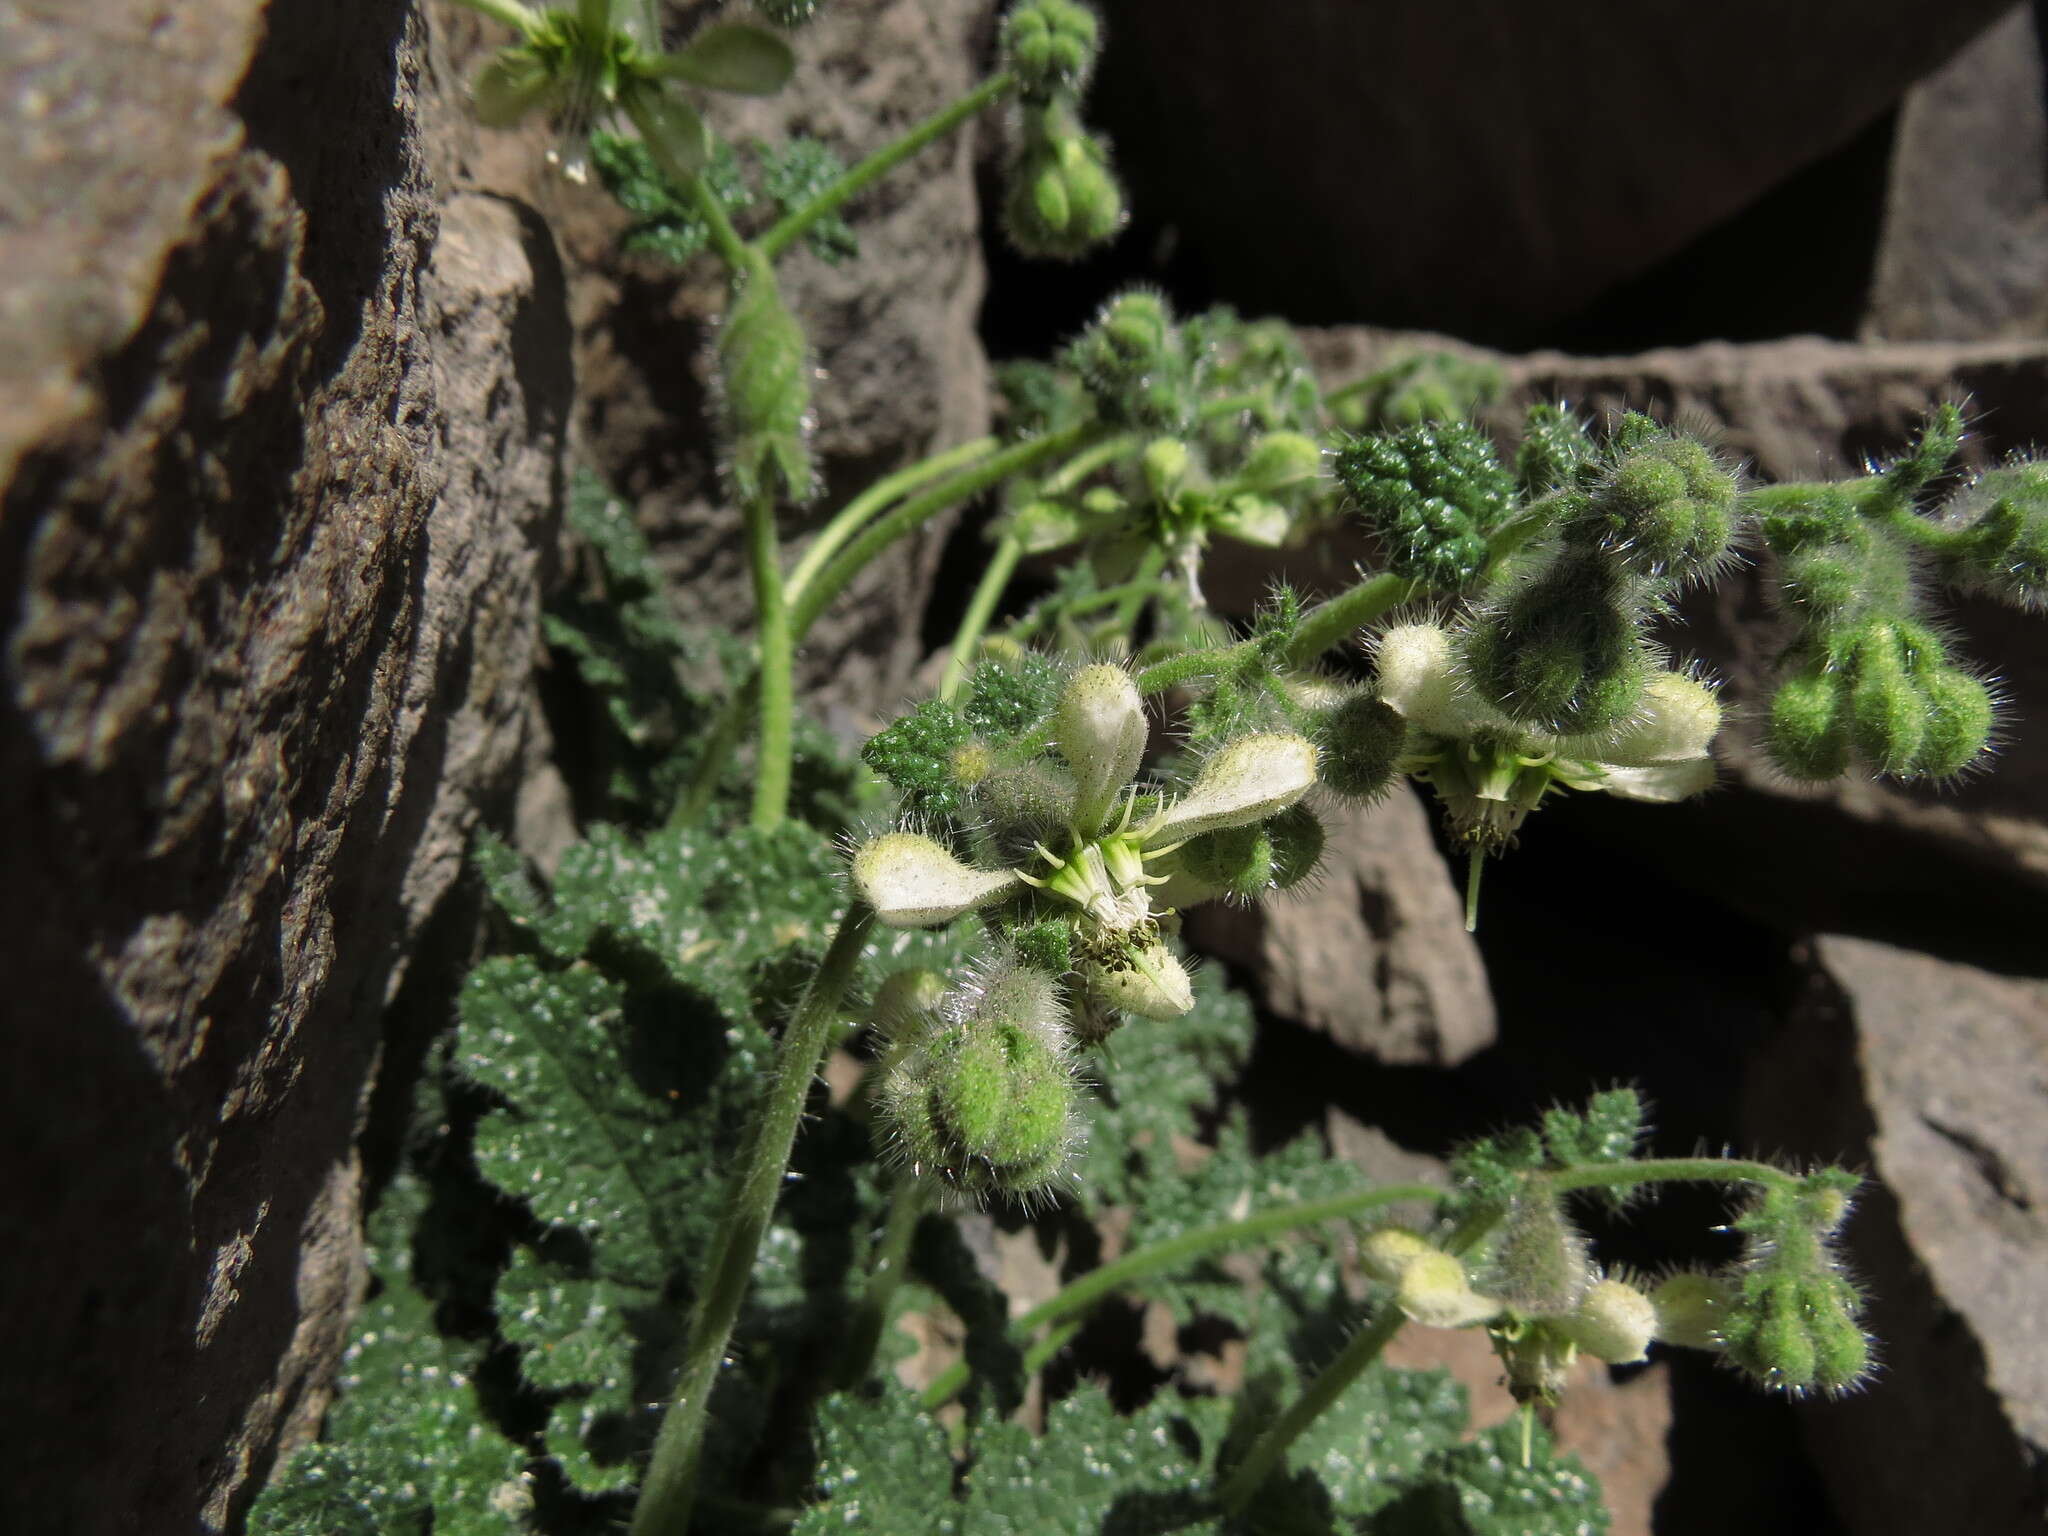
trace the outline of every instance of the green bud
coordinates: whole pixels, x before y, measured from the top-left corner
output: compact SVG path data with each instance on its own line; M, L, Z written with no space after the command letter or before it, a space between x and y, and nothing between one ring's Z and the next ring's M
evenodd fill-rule
M1718 1350L1723 1344L1725 1319L1735 1298L1735 1288L1723 1277L1692 1271L1680 1271L1660 1282L1650 1294L1657 1318L1655 1337L1663 1342L1686 1347Z
M1280 891L1290 890L1312 875L1319 863L1327 841L1326 831L1320 818L1305 805L1298 803L1262 824L1271 849L1273 889Z
M1661 433L1644 438L1638 429L1639 445L1617 456L1605 476L1590 487L1569 535L1597 544L1638 574L1687 580L1710 574L1729 554L1736 530L1738 481L1696 440Z
M1945 779L1966 770L1988 749L1996 720L1995 702L1989 689L1978 679L1954 667L1937 667L1916 680L1929 709L1927 726L1913 770L1919 775Z
M1059 93L1078 94L1084 89L1098 54L1098 22L1093 12L1071 0L1023 0L1005 16L999 37L1003 66L1017 77L1019 93L1028 101L1043 101Z
M1071 1036L1056 982L1038 971L1006 962L949 994L939 1009L940 1023L923 1037L892 1052L884 1072L880 1103L900 1153L918 1173L931 1173L969 1194L999 1193L1028 1199L1059 1178L1075 1144L1079 1090L1071 1060Z
M1160 437L1148 444L1140 457L1140 469L1148 491L1155 502L1164 505L1171 504L1188 480L1191 466L1189 450L1184 442L1174 437Z
M1242 901L1253 901L1272 887L1274 862L1272 844L1262 824L1214 830L1189 840L1179 853L1181 867L1194 878L1223 895Z
M1382 798L1391 788L1407 736L1407 720L1370 687L1360 687L1314 717L1314 733L1320 752L1318 765L1319 779L1338 795L1348 800L1370 803Z
M765 261L758 261L737 277L717 345L724 436L728 454L728 470L736 498L748 503L761 496L778 497L800 504L809 501L818 489L809 449L811 364L803 328L782 301L772 270Z
M1464 665L1481 697L1515 721L1562 735L1604 731L1625 720L1638 706L1651 671L1641 633L1642 598L1626 577L1595 553L1567 552L1533 582L1482 614L1464 638Z
M876 990L868 1012L873 1025L891 1043L899 1044L913 1041L928 1029L946 992L944 979L935 972L921 966L892 971Z
M1744 1235L1747 1248L1741 1281L1719 1326L1728 1360L1766 1387L1798 1395L1813 1388L1832 1394L1852 1389L1869 1370L1869 1344L1857 1320L1861 1302L1853 1285L1841 1273L1831 1243L1847 1214L1855 1177L1839 1169L1821 1169L1792 1184L1776 1183L1760 1187L1732 1225Z
M981 814L979 831L988 860L1005 864L1021 863L1034 857L1034 845L1057 840L1065 834L1076 796L1072 775L1051 762L1040 760L996 769L974 787L974 805Z
M1127 671L1115 665L1098 664L1083 668L1068 681L1054 712L1054 742L1074 774L1073 825L1083 837L1093 838L1103 831L1140 766L1149 734L1143 699Z
M1836 778L1847 772L1851 758L1846 678L1836 670L1815 666L1791 674L1782 681L1773 697L1764 744L1775 766L1790 779L1815 783Z
M1102 415L1109 421L1158 433L1180 435L1193 415L1192 386L1182 340L1162 297L1140 288L1124 292L1111 300L1095 323L1067 348L1066 361L1082 378Z
M1432 1251L1431 1245L1415 1233L1398 1227L1376 1229L1367 1235L1360 1244L1358 1257L1362 1268L1373 1279L1387 1285L1396 1285L1409 1262Z
M1395 1304L1411 1319L1429 1327L1456 1328L1486 1321L1502 1311L1502 1303L1473 1289L1464 1266L1454 1255L1432 1248L1426 1248L1402 1266L1395 1287Z
M1008 188L1004 203L1006 233L1019 251L1028 256L1072 260L1114 237L1126 220L1122 192L1111 172L1106 145L1080 129L1063 103L1046 109L1027 108L1025 137L1008 170Z
M1512 1202L1493 1256L1486 1288L1522 1313L1557 1314L1572 1311L1586 1291L1592 1278L1586 1242L1567 1219L1560 1198L1533 1185L1524 1188Z
M1942 579L2021 607L2036 608L2048 599L2048 462L2017 462L1988 472L1958 494L1944 507L1940 521L1951 533L1952 544L1938 553Z
M1524 435L1516 455L1516 472L1524 495L1532 500L1575 483L1581 466L1595 459L1594 445L1582 422L1562 404L1532 404L1525 419Z
M1849 690L1850 734L1856 749L1875 771L1892 776L1911 775L1927 733L1930 711L1928 703L1908 671L1905 652L1896 627L1879 624L1866 633L1858 649L1854 674Z

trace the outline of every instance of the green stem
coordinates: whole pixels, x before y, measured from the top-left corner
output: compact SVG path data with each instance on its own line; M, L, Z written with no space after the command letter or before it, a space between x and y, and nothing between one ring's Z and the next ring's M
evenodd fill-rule
M893 502L933 481L995 450L999 440L985 436L920 461L874 483L835 514L805 550L786 582L786 595L793 603L824 565L858 531Z
M1407 1319L1384 1297L1376 1315L1315 1378L1285 1412L1264 1431L1223 1483L1219 1496L1226 1513L1237 1514L1258 1493L1297 1437L1323 1413L1328 1410L1377 1358Z
M1303 617L1299 630L1287 649L1287 661L1296 666L1306 665L1360 629L1426 590L1423 583L1389 573L1378 574L1317 606Z
M1553 1171L1539 1176L1558 1193L1591 1188L1622 1187L1651 1182L1714 1182L1792 1185L1798 1182L1793 1176L1768 1163L1741 1160L1701 1157L1642 1160L1610 1164L1589 1164Z
M754 700L758 676L756 672L737 685L721 703L691 781L672 809L668 822L671 829L695 825L707 811L720 785Z
M794 641L790 613L783 586L772 495L757 494L749 498L744 509L757 616L758 686L758 732L752 824L759 830L773 829L786 815L792 771L794 693L793 686Z
M1010 476L1072 452L1089 443L1105 429L1091 422L1013 445L919 495L906 500L855 538L851 545L816 574L793 605L793 629L799 638L857 573L890 544L932 518Z
M648 95L639 89L625 92L622 104L666 178L690 198L705 221L712 246L732 274L747 270L751 263L747 247L733 227L720 199L695 171L696 157L671 140L668 119L648 107Z
M1082 1322L1076 1318L1055 1326L1029 1348L1023 1355L1022 1368L1027 1379L1045 1367L1081 1330Z
M994 75L966 95L914 127L898 139L855 165L799 208L787 214L756 240L756 248L772 261L816 223L890 171L1000 99L1015 86L1014 76L1004 72Z
M783 1186L797 1125L873 920L870 910L857 904L848 911L782 1037L773 1079L751 1122L693 1316L674 1398L664 1417L631 1524L632 1536L686 1536L709 1401L752 1270L759 1245Z
M865 1379L873 1361L896 1293L905 1276L916 1231L931 1202L930 1184L907 1171L900 1173L893 1192L882 1238L869 1259L870 1279L848 1330L840 1371L840 1384L850 1388Z
M1378 1186L1320 1200L1269 1209L1237 1221L1196 1229L1136 1250L1081 1277L1013 1322L1010 1332L1020 1338L1083 1313L1104 1298L1146 1278L1218 1252L1254 1245L1292 1230L1354 1217L1382 1206L1407 1201L1436 1201L1445 1192L1434 1186L1419 1184ZM928 1411L940 1407L964 1386L970 1372L961 1362L933 1381L922 1401Z
M940 700L949 701L956 696L970 674L973 655L1000 599L1014 573L1022 552L1022 541L1013 533L1006 533L998 542L954 637L938 694Z
M1153 543L1145 551L1133 579L1123 585L1114 617L1116 628L1127 636L1134 627L1146 601L1159 590L1156 579L1166 560L1166 550Z

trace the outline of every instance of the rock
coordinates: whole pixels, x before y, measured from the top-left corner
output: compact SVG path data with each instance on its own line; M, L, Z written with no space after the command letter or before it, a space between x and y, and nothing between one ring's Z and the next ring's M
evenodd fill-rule
M0 237L0 308L9 322L0 400L1 808L11 865L0 915L0 968L14 984L0 1067L15 1244L0 1287L10 1369L5 1426L22 1464L0 1497L7 1529L101 1533L225 1528L236 1520L281 1435L311 1429L361 1281L355 1139L379 1053L379 1014L417 937L444 901L478 819L508 813L526 726L539 577L553 535L569 377L560 275L545 233L515 207L474 199L438 215L416 120L421 87L416 23L401 0L323 7L164 7L112 0L90 17L39 6L0 17L14 211Z
M617 251L627 218L596 182L578 187L546 162L554 136L538 124L512 132L484 132L460 115L460 89L506 31L442 0L429 4L435 74L452 90L433 127L457 182L538 206L567 254L578 382L577 424L584 453L615 490L632 497L677 590L689 593L686 620L746 632L753 601L737 511L720 491L709 424L712 384L709 345L724 299L711 261L687 269ZM969 132L915 158L849 207L861 254L836 268L800 247L780 264L784 295L807 326L819 369L814 391L817 451L827 490L815 506L781 513L791 549L833 509L881 475L988 430L987 365L975 333L983 284ZM838 0L793 36L798 73L779 97L709 97L708 121L735 143L805 133L827 142L850 164L970 88L986 58L989 4L932 7L907 0ZM799 654L800 681L820 703L863 719L898 705L923 650L920 623L949 519L938 520L871 565L822 618Z
M1942 67L1908 92L1899 113L1883 224L1863 333L1871 339L1956 341L2043 335L2048 329L2048 106L2043 99L2043 54L2033 6L2018 5Z
M1242 967L1265 1008L1328 1034L1351 1049L1390 1065L1457 1065L1493 1041L1494 1011L1478 949L1464 929L1461 901L1432 839L1427 814L1418 797L1406 788L1370 809L1329 804L1323 812L1329 835L1324 863L1307 885L1250 908L1211 902L1190 912L1187 929L1197 945Z
M1297 4L1269 18L1221 4L1128 0L1116 6L1094 109L1111 135L1141 211L1170 232L1210 290L1249 310L1278 309L1301 321L1369 320L1437 326L1520 345L1714 228L1792 174L1846 143L2006 8L2005 0L1940 5L1922 0L1721 8L1710 18L1671 0L1620 14L1595 7L1532 7L1503 0L1445 10L1334 0Z
M2048 981L2011 979L1872 942L1828 936L1814 943L1812 984L1793 1028L1754 1072L1749 1113L1752 1137L1796 1156L1844 1161L1871 1176L1846 1235L1850 1261L1871 1295L1867 1323L1879 1342L1880 1373L1866 1391L1804 1409L1804 1428L1846 1522L1861 1536L1953 1530L1997 1536L2039 1531L2048 1506L2048 1316L2042 1311L2040 1282L2048 1258Z

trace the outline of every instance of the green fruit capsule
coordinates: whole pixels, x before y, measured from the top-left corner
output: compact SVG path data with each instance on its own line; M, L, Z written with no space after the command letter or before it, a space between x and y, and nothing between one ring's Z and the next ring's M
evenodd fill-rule
M771 495L801 504L816 494L816 478L809 450L811 365L804 330L781 298L771 267L759 260L737 279L718 342L720 389L731 478L735 492L744 502Z
M1389 792L1407 737L1408 723L1400 713L1378 697L1374 689L1367 687L1355 690L1316 717L1314 734L1321 751L1319 766L1320 779L1336 794L1350 801L1374 802Z
M1832 670L1815 668L1791 674L1781 683L1773 699L1764 743L1776 767L1789 778L1806 782L1821 782L1842 776L1849 768L1850 753L1845 676Z

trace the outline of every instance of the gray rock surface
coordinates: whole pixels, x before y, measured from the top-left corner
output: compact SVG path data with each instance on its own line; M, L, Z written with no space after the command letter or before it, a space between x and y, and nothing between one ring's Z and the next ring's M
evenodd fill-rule
M710 261L682 273L655 258L621 256L616 245L627 219L596 183L578 187L546 162L554 137L538 125L503 134L478 131L451 93L431 123L433 141L447 147L455 180L534 204L562 243L568 268L578 381L577 424L586 457L617 491L633 499L678 589L690 593L687 619L745 632L753 611L738 514L721 493L706 422L713 387L708 346L724 301ZM988 430L987 365L975 333L983 281L969 132L915 159L849 206L861 254L838 268L799 248L780 265L784 295L807 325L818 365L815 444L827 491L813 508L783 512L790 550L834 508L878 476ZM908 0L839 0L793 37L798 72L782 96L755 100L717 95L704 103L712 125L736 143L803 133L824 140L850 164L967 90L986 61L991 4L931 6ZM874 563L815 627L799 658L800 680L814 695L864 718L897 705L923 652L917 631L949 519L940 519ZM437 0L429 6L436 72L457 88L506 35L503 29ZM671 18L682 36L707 13L701 5Z
M1493 1041L1496 1017L1477 946L1464 930L1460 897L1433 842L1427 812L1416 793L1403 787L1383 803L1373 807L1322 806L1329 843L1314 880L1252 908L1212 902L1189 912L1188 934L1200 947L1242 966L1263 1007L1328 1034L1337 1042L1388 1065L1456 1066Z
M234 1519L282 1434L311 1427L361 1279L354 1140L379 1051L379 1017L413 941L447 893L478 817L508 811L527 721L538 580L556 511L570 379L560 275L544 231L510 205L464 198L441 221L416 118L422 84L416 18L397 0L314 7L109 3L86 8L38 3L0 15L8 219L0 228L0 645L0 816L9 857L0 948L14 1008L0 1044L10 1258L0 1285L9 1369L4 1422L19 1463L0 1498L8 1530L91 1533L217 1528Z
M1870 1289L1868 1324L1880 1342L1882 1373L1869 1390L1841 1402L1813 1404L1802 1417L1840 1511L1859 1536L1954 1530L1997 1536L2039 1531L2048 1511L2048 1316L2041 1289L2048 1258L2048 982L2006 978L1867 941L1830 937L1815 942L1813 984L1793 1028L1753 1074L1750 1133L1793 1155L1846 1160L1872 1176L1846 1239L1858 1276Z
M1711 8L1664 0L1628 6L1534 6L1502 0L1453 7L1305 0L1269 14L1183 0L1125 0L1111 8L1099 111L1153 216L1195 251L1203 277L1240 306L1326 320L1416 318L1471 334L1522 336L1574 314L1618 282L1646 270L1850 139L2007 7L2006 0L1813 0L1793 8L1751 0Z
M2021 3L1907 95L1900 109L1881 234L1863 333L1872 339L1960 341L2048 333L2048 99L2044 99L2044 61L2035 7Z

